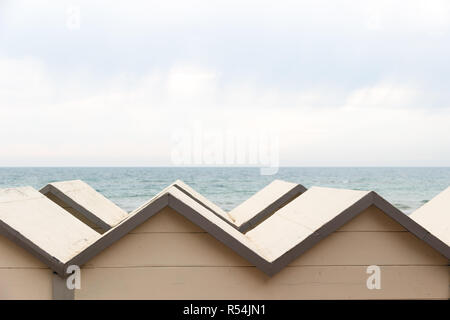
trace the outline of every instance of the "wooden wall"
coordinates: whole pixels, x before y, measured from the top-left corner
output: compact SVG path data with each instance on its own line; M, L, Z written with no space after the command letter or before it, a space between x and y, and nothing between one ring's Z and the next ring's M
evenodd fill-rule
M171 209L166 208L94 258L82 268L82 288L75 293L75 299L310 299L447 299L449 295L449 273L448 260L426 244L412 235L375 207L371 207L322 241L273 277L269 277L208 234ZM369 276L365 271L372 263L381 267L381 290L368 290L365 282Z
M0 300L11 299L52 299L52 271L37 259L24 249L20 247L8 239L0 235Z

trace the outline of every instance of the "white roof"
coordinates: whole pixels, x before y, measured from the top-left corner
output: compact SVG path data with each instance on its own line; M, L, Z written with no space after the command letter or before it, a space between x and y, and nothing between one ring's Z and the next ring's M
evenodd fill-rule
M173 186L177 186L180 188L186 193L190 195L212 211L213 212L225 220L234 223L234 221L230 215L230 214L225 211L221 208L208 199L180 180L176 180L172 185Z
M41 192L50 186L57 190L65 196L62 200L79 211L94 223L98 224L102 227L105 223L108 227L113 227L128 216L128 213L120 208L115 204L84 182L80 180L74 180L72 181L54 182L43 188ZM50 192L55 193L55 190L49 188ZM59 196L58 192L55 195Z
M53 202L36 190L30 187L0 189L0 220L17 234L17 237L27 240L49 255L64 263L74 256L82 251L99 238L99 234Z
M416 231L419 222L431 233L448 242L448 227L450 188L445 191L413 214L416 222L390 205L375 193L351 190L313 187L287 204L247 233L242 233L219 214L221 209L180 181L177 181L123 219L114 227L102 235L96 232L40 193L30 187L6 189L0 190L0 229L13 238L17 238L17 242L25 248L41 255L52 269L61 274L65 272L64 268L69 264L82 264L99 252L166 206L171 207L260 268L268 274L274 274L300 254L334 230L348 219L357 214L366 206L371 204L380 205L386 213L401 223L409 230ZM438 250L448 257L448 248L438 246ZM77 191L69 188L62 188L61 192ZM419 238L423 229L419 228Z
M250 220L263 211L293 189L298 186L298 184L284 181L280 180L275 180L245 201L229 212L229 214L233 220L235 225L240 226Z
M303 241L321 227L368 194L370 191L360 191L317 187L313 187L308 190L265 220L254 229L246 233L247 238L254 242L269 255L268 260L273 261Z
M418 209L410 215L410 218L419 224L428 231L447 245L450 246L450 187L447 188L431 200Z

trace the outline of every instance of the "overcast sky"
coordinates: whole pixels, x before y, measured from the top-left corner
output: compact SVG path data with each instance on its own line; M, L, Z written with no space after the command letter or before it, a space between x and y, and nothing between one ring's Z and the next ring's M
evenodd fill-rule
M450 166L450 1L279 1L125 1L120 4L107 1L0 1L0 166L135 166L172 165L171 156L174 146L173 130L188 134L198 126L205 132L276 132L279 142L279 161L283 166Z

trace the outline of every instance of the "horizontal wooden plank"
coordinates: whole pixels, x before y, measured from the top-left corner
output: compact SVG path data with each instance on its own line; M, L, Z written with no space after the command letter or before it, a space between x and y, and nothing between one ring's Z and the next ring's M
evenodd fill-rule
M86 266L107 267L160 266L251 266L249 262L221 243L207 233L145 233L141 234L129 234L88 262ZM388 265L447 265L448 261L436 251L423 242L407 232L335 232L320 242L293 262L291 265L369 265L373 264Z
M374 264L381 265L448 265L448 260L438 252L409 232L334 232L317 244L291 263L291 265L370 265Z
M270 278L254 267L157 267L135 268L104 268L82 269L82 289L75 292L75 299L445 299L449 298L448 287L448 268L444 266L391 266L381 267L381 290L369 290L366 285L368 276L365 266L346 266L324 267L303 266L301 267L287 267L276 275Z
M0 269L0 300L19 299L33 300L48 299L52 299L52 272L48 269Z
M86 266L116 267L131 266L144 266L148 265L159 266L202 266L206 265L225 266L250 266L249 262L238 255L232 250L208 234L206 233L142 233L140 234L129 234L102 252L87 263Z
M46 268L48 267L30 253L15 243L1 235L0 236L0 268Z

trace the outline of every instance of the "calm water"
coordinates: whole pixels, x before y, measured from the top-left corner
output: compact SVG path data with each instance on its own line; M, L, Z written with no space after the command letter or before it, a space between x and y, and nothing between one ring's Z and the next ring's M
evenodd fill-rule
M281 179L302 184L307 188L314 185L319 186L333 187L375 191L406 213L410 213L444 189L450 185L450 168L280 168L278 174L271 176L261 176L258 168L208 168L0 168L0 188L24 186L28 185L38 189L50 182L66 180L80 179L85 181L125 210L131 211L159 192L165 187L177 179L181 179L202 194L226 210L230 210L266 185L274 179Z

